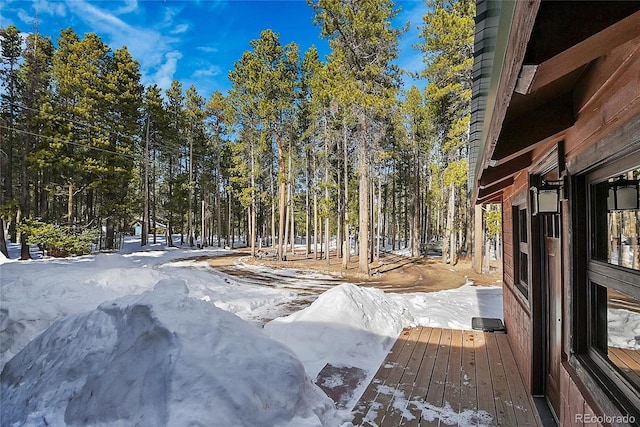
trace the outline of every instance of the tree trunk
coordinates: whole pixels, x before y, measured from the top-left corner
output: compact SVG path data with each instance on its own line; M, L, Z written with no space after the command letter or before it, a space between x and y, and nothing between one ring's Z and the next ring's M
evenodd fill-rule
M155 163L156 155L156 151L154 147L153 153L153 157L154 161L153 160L152 177L152 181L154 184L152 187L152 207L153 241L154 246L157 242L157 224L158 220L156 212L156 181L157 183L156 176L156 166L155 168L156 162Z
M295 210L293 192L294 186L292 168L292 149L290 141L289 150L289 180L288 184L289 190L289 194L288 198L290 217L290 234L291 252L292 256L295 256Z
M446 227L449 238L449 257L451 265L457 264L457 243L456 239L455 218L455 185L451 184L450 190L449 201L448 213L447 218L447 223Z
M278 151L279 171L279 213L278 236L278 257L281 261L284 256L284 246L283 246L285 223L286 199L286 193L287 189L286 180L287 173L285 161L284 150L277 125L274 125L274 133Z
M145 144L144 169L144 182L143 187L144 195L142 224L141 245L142 246L148 245L149 221L150 223L149 208L149 135L150 119L148 119L147 124Z
M349 242L350 236L348 211L349 213L349 207L348 203L349 199L348 194L348 185L349 181L348 170L348 152L347 129L346 125L343 120L343 136L344 172L343 180L344 182L344 201L343 205L344 213L344 230L343 253L342 267L347 270L350 259L350 247Z
M188 205L188 234L189 246L192 247L194 246L194 224L193 201L193 138L191 135L189 138L189 182Z
M325 196L324 194L325 202L325 223L324 227L325 235L325 257L328 266L330 263L329 246L330 242L329 221L329 213L328 215L329 207L329 178L330 180L329 171L329 157L328 144L328 140L325 136Z
M207 231L206 224L206 204L205 199L203 196L201 203L201 247L203 247L207 246L207 240L206 238L207 234L206 229Z
M251 244L251 253L252 257L256 257L255 239L256 241L256 217L257 219L256 210L255 173L254 143L251 143L251 198L250 213L249 220Z
M284 249L285 257L288 252L290 247L290 229L289 224L290 226L291 208L291 187L289 183L287 183L287 188L286 195L287 193L285 212L285 218L284 241Z
M380 246L381 241L382 225L382 190L381 179L379 176L378 181L378 190L377 213L377 218L376 225L377 223L376 232L376 262L379 262L380 256L381 244Z
M314 202L314 255L314 259L318 259L318 230L319 226L318 221L318 212L317 193L314 188L313 204Z
M0 219L0 253L2 253L9 260L9 256L6 243L5 236L5 231L4 220L1 216Z
M392 177L392 204L391 223L390 227L391 231L391 240L392 250L395 251L396 249L396 230L398 221L397 220L396 194L396 178L394 173Z
M67 212L67 221L68 225L72 225L73 223L73 213L74 207L73 202L74 190L74 186L72 181L68 181L68 191Z
M220 167L219 154L216 158L216 164L215 187L214 195L216 207L216 228L217 247L220 248L221 246L222 224L222 213L221 215L222 207L222 199L219 188L220 188Z
M306 183L305 200L305 234L306 238L305 247L305 257L309 256L311 249L310 233L311 221L311 210L310 193L311 189L310 172L310 151L307 147L306 164L305 179Z
M108 216L107 220L106 227L105 248L108 250L113 250L114 248L114 243L115 225L112 218Z
M370 275L369 264L368 242L369 230L369 182L368 163L366 145L367 132L366 125L366 119L363 115L361 119L361 137L360 144L359 185L359 268L360 272Z
M275 215L276 207L275 205L276 201L276 195L275 191L273 175L273 171L270 166L270 182L271 204L271 224L270 235L271 239L270 246L275 247L276 241Z
M228 207L227 230L227 235L225 241L225 246L227 246L231 248L233 248L233 243L229 244L229 242L233 240L233 233L232 224L233 226L232 217L232 195L230 190L227 194L228 194Z
M174 247L174 245L172 239L172 223L171 219L169 219L166 229L166 246L169 247Z

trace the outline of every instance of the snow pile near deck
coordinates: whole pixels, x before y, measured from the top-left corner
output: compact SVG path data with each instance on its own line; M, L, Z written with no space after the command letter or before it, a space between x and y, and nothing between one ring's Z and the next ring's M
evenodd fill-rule
M99 424L122 425L330 425L336 422L334 404L306 375L304 367L290 349L267 337L258 328L207 302L191 297L184 281L177 279L160 280L153 290L101 304L96 310L69 316L56 322L6 364L2 373L2 424L75 425Z
M337 366L353 366L366 369L377 368L404 327L414 323L413 317L402 301L391 298L379 289L359 287L351 284L342 284L322 294L308 307L291 315L273 320L265 325L265 331L273 338L284 343L293 349L305 366L310 376L315 376L327 362Z
M183 279L190 290L190 296L209 302L234 313L246 320L261 324L264 317L270 319L282 315L281 307L297 298L296 293L289 290L248 284L215 270L192 258L223 255L231 252L217 249L200 250L169 249L141 251L130 254L101 254L61 259L52 258L24 261L10 260L1 266L0 285L0 368L39 334L63 317L93 310L102 303L129 295L138 295L153 288L162 279ZM191 257L188 262L179 260Z

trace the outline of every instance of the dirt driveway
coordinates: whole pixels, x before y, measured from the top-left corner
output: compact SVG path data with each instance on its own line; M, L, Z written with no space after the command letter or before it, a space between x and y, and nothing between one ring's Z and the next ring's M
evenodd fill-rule
M268 260L250 257L250 249L241 249L239 254L232 254L224 256L214 257L208 259L210 265L215 268L220 268L229 273L238 260L246 264L263 265L277 270L282 268L298 270L302 272L315 272L330 275L342 282L355 283L366 286L374 286L388 292L429 292L456 288L470 281L479 286L501 286L502 272L493 266L492 272L487 274L478 274L473 270L470 260L462 260L454 266L442 263L440 257L425 257L413 258L392 254L384 254L381 258L379 263L372 265L371 276L366 276L358 271L357 256L352 256L346 270L342 268L342 260L335 257L334 253L330 254L329 261L322 259L315 259L312 253L306 257L303 252L293 256L289 255L285 261Z

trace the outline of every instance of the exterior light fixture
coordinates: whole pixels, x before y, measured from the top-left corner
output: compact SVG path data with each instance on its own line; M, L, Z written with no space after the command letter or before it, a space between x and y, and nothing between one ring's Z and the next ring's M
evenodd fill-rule
M541 185L531 187L532 197L532 215L545 214L560 214L560 206L561 194L563 187L563 180L559 180L557 181L542 181Z
M607 201L607 207L609 211L620 210L636 210L640 209L639 184L639 180L628 180L621 177L609 183L609 187Z

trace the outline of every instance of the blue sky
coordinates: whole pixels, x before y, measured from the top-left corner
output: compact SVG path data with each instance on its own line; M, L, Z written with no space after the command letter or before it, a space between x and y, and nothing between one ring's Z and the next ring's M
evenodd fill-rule
M40 34L51 37L56 44L60 30L71 26L80 37L89 32L96 33L114 50L126 45L132 55L140 64L143 85L156 84L166 89L174 79L181 81L185 89L194 84L201 95L207 98L216 90L226 93L230 86L227 76L233 65L250 46L248 42L258 38L261 31L268 28L280 34L282 45L294 41L300 46L301 56L312 45L316 45L322 58L329 53L328 42L320 37L320 29L313 24L313 11L304 0L273 1L269 0L201 0L197 1L145 0L109 0L97 1L75 0L3 0L0 15L0 26L15 25L22 32L32 32L37 21ZM396 2L402 10L394 23L401 26L411 21L411 29L401 40L401 57L397 62L402 67L414 71L422 69L422 55L411 46L419 41L417 26L421 25L426 6L422 0ZM423 87L425 83L406 80L405 86L413 84Z

